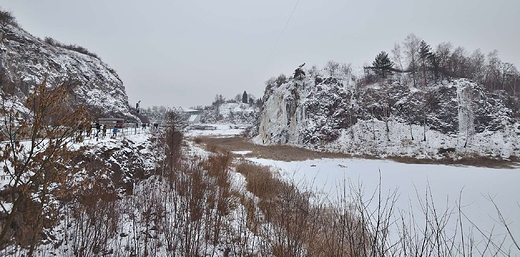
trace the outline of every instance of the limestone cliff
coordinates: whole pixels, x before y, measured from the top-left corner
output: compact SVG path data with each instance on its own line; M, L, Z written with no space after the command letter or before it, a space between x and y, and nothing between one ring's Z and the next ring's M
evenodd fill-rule
M65 83L68 87L75 104L86 106L94 116L111 116L124 117L131 121L138 118L132 114L123 83L115 71L93 54L80 47L67 47L50 39L42 40L34 36L17 26L3 23L0 27L0 37L1 83L0 87L4 100L9 99L22 102L32 91L35 85L40 85L45 78L47 87L55 87Z

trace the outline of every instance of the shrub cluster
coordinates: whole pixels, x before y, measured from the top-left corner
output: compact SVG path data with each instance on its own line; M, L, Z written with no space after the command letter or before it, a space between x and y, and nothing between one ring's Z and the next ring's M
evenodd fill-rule
M5 11L0 9L0 24L3 26L12 25L17 27L18 25L15 18L10 11Z
M48 44L58 47L64 48L70 50L87 55L98 59L101 60L101 59L99 56L85 48L84 47L73 44L68 45L60 42L54 39L49 37L45 37L44 42L46 42Z

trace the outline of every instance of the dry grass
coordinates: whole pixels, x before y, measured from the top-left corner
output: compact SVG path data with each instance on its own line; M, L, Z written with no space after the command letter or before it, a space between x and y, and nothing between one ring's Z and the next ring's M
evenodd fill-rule
M367 155L354 156L347 154L313 151L308 149L285 145L273 145L267 146L261 145L257 145L245 138L241 137L222 138L202 137L198 137L194 139L199 144L204 144L207 150L215 153L219 152L221 153L235 151L251 151L251 153L244 155L232 155L235 157L251 157L269 159L283 161L299 161L326 158L349 158L378 159L378 157ZM398 162L412 164L433 164L456 165L461 165L494 168L516 168L519 164L520 158L511 156L510 160L480 156L474 156L467 156L457 159L450 158L436 159L418 159L413 157L399 156L391 156L386 158Z
M397 162L411 164L433 164L456 165L473 166L478 167L497 168L510 169L518 167L518 160L514 159L509 160L499 159L481 156L471 156L463 157L459 159L446 158L440 159L418 159L413 157L397 156L392 156L387 158Z
M196 137L193 139L194 143L199 144L203 143L202 142L202 138L200 137Z
M279 180L273 177L272 173L270 171L269 167L243 162L240 162L236 167L236 171L244 175L247 182L246 186L247 190L251 192L256 196L264 200L269 200L273 198L278 194L283 183Z
M372 242L367 240L370 236L363 223L358 217L331 207L327 204L313 204L314 195L307 191L301 192L293 182L281 181L271 173L269 167L254 164L247 162L241 162L236 167L236 171L244 175L246 179L246 188L260 199L256 205L254 201L241 200L248 209L248 227L256 233L262 222L271 228L266 235L259 234L272 239L271 254L275 256L359 256L363 251L362 247L371 247ZM263 215L263 220L249 220L256 216L252 210L259 209Z
M221 138L203 137L197 137L196 140L200 143L206 145L206 149L212 152L233 151L252 151L243 157L252 157L270 159L284 161L298 161L323 158L347 158L352 156L338 153L319 152L297 147L285 145L273 145L269 146L257 145L242 137Z
M261 254L272 256L448 256L471 256L476 248L478 253L507 253L500 244L494 244L494 235L484 236L482 244L476 244L463 233L445 235L445 227L449 219L461 219L462 212L456 216L456 207L443 210L435 207L433 197L427 191L426 200L421 203L421 214L425 216L427 228L423 230L413 223L414 214L408 217L406 213L396 210L397 191L391 192L385 199L381 191L381 180L374 192L369 194L368 201L362 185L344 184L344 194L335 201L321 201L309 190L300 191L294 182L281 181L266 167L243 160L237 163L235 170L246 177L246 189L259 198L237 197L244 206L246 217L245 224L255 235L269 240L260 244ZM253 151L245 157L258 157L286 161L322 158L344 158L348 155L315 152L305 149L287 146L267 146L255 145L242 138L211 138L205 137L197 139L208 148L219 154L209 159L205 169L216 178L231 161L229 153L233 151ZM459 159L427 160L403 157L388 157L392 160L407 163L454 164L505 168L511 166L512 162L474 156ZM398 227L399 242L393 242L389 235L389 229L394 225ZM377 210L370 208L371 203L377 203ZM221 198L227 198L225 193ZM462 226L462 220L457 220ZM221 187L226 188L225 182Z

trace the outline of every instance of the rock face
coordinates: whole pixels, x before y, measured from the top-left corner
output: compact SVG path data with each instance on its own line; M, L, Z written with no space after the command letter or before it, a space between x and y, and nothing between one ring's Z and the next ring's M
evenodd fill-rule
M418 88L402 84L392 79L364 86L348 85L353 81L348 78L331 77L323 79L315 75L273 82L268 85L263 99L264 103L259 119L258 134L254 141L261 144L291 144L316 149L348 153L356 155L397 156L409 156L421 158L437 158L451 154L455 156L468 154L495 157L507 157L520 155L518 132L519 123L508 103L510 99L505 96L488 92L478 85L466 79L453 80Z
M0 32L1 86L2 94L22 101L31 93L34 86L42 83L46 78L46 86L51 87L67 84L71 95L76 104L86 106L94 116L109 116L124 117L130 120L138 119L130 111L128 100L123 83L115 71L93 54L69 49L54 43L56 41L42 40L33 36L19 27L4 24L0 26Z

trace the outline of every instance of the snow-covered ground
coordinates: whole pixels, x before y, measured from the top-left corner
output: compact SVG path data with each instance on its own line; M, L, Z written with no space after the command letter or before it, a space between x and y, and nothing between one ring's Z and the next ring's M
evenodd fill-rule
M454 232L456 224L458 203L460 203L463 213L484 232L490 233L493 229L493 235L504 238L506 231L500 223L493 201L497 205L516 239L520 239L520 191L518 187L520 180L520 167L512 169L497 169L480 167L422 164L407 164L386 160L352 159L324 159L288 162L254 158L247 159L265 165L272 166L275 171L280 173L282 177L295 182L305 189L312 186L315 191L333 201L339 197L345 187L362 185L364 189L366 198L370 197L379 184L380 177L384 200L392 192L397 190L399 197L396 203L396 207L409 213L413 212L416 222L420 222L422 213L420 203L425 201L426 190L430 190L436 208L439 213L446 210L454 211L451 217L452 222L448 232ZM195 136L231 136L241 134L241 129L234 129L229 125L216 125L218 129L199 131L195 130L189 131L186 135ZM236 151L236 154L247 154L249 151ZM371 208L376 209L376 202L372 202ZM474 236L479 236L478 231L472 230ZM466 221L465 227L470 228L470 223Z
M447 210L452 213L446 233L454 233L457 226L458 208L459 201L463 213L467 218L463 218L463 224L467 234L471 227L470 221L477 225L481 231L488 234L492 233L495 241L500 242L505 238L504 246L506 250L510 249L513 256L520 255L520 251L514 251L513 243L507 236L507 232L500 223L496 209L490 199L496 204L517 241L520 240L520 191L517 186L520 181L520 168L508 169L498 169L462 166L407 164L384 160L350 159L320 159L288 162L254 158L247 158L252 161L270 166L284 178L295 182L304 190L311 188L320 195L334 201L339 197L345 187L361 185L365 192L364 196L367 200L381 182L383 200L396 189L399 197L395 204L394 219L398 220L402 209L408 216L412 211L414 221L420 229L423 220L420 202L424 203L427 190L431 191L437 213L442 213ZM144 144L150 135L149 131L129 130L119 134L115 140L108 137L101 139L87 138L76 146L106 147L110 148L121 147L123 137L137 144ZM187 136L232 136L241 134L242 129L236 129L229 125L216 125L216 130L187 131ZM237 173L232 173L232 184L238 189L244 190L244 177ZM195 154L203 156L206 152L196 147L190 147ZM479 244L480 233L477 229L472 229L471 232ZM390 239L397 241L397 228L393 227ZM377 200L369 205L372 210L377 210ZM234 151L233 153L240 155L249 153L249 151ZM125 216L122 220L128 220L129 225L130 220ZM136 198L140 196L136 188ZM237 214L236 219L244 218ZM140 151L149 151L145 148ZM126 231L132 231L125 227Z
M243 103L237 103L231 102L233 103L224 103L220 105L219 110L220 114L225 117L223 118L228 118L232 113L236 114L240 114L244 113L251 114L255 112L255 108L251 107L249 104Z
M244 128L236 126L237 125L227 124L200 124L200 126L206 126L215 128L213 129L206 129L202 130L198 129L191 129L186 132L185 131L185 136L190 137L204 136L223 137L230 137L237 136L243 133L244 132Z
M257 163L270 166L284 178L295 182L305 191L310 185L315 192L334 201L339 197L346 185L348 191L350 184L354 187L362 186L367 201L377 188L381 178L382 199L386 199L392 192L397 191L399 197L395 205L398 210L402 210L411 215L412 211L416 222L421 225L424 220L420 205L426 201L427 190L433 199L436 210L439 214L447 210L451 211L450 224L445 232L454 234L458 215L457 211L459 202L462 212L467 218L463 219L463 225L468 231L472 227L470 221L485 233L494 235L494 239L507 237L507 232L501 224L493 202L497 205L516 240L520 240L520 191L518 187L520 180L520 167L512 169L497 169L480 167L422 164L407 164L386 160L355 159L323 159L286 162L267 159L246 158ZM217 125L218 129L209 131L189 131L197 135L220 136L239 135L239 131L231 129L228 125ZM477 238L481 236L478 230L474 229L470 232ZM506 239L506 249L513 244L510 239ZM370 205L373 210L377 209L376 200ZM395 219L399 218L400 211L394 211ZM236 155L249 152L236 151Z
M341 195L346 184L348 193L349 184L357 187L362 184L367 200L377 188L380 177L383 196L383 200L396 189L399 197L395 205L399 209L408 213L413 212L415 221L420 225L424 218L421 211L420 201L425 202L426 190L430 190L434 201L436 211L440 214L446 210L452 211L451 221L447 229L448 234L455 231L459 198L463 214L480 229L488 235L492 233L497 241L506 236L507 231L499 222L497 212L493 204L489 199L493 199L503 216L516 240L520 240L520 191L518 187L520 180L520 168L510 169L497 169L477 167L415 164L406 164L385 160L347 159L325 159L289 162L277 161L263 159L249 158L249 160L265 165L270 165L285 178L294 181L304 189L312 186L316 192L320 192L324 196L334 200ZM477 239L481 236L479 230L473 229L472 233ZM472 226L467 220L463 219L464 228L468 229ZM505 242L506 250L513 244L508 238ZM370 206L374 211L378 207L374 201ZM395 216L399 215L401 211L394 211Z

